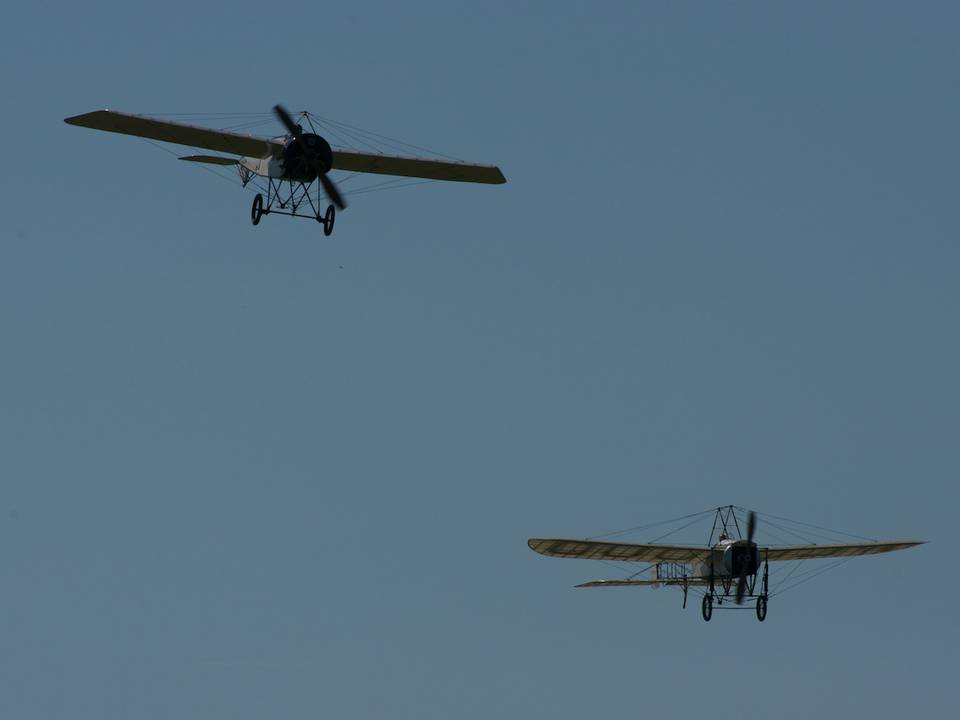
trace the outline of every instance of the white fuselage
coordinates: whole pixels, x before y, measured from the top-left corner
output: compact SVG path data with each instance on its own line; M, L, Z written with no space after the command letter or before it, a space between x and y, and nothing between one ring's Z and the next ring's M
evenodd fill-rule
M250 172L260 176L274 178L280 178L284 176L285 170L284 163L279 155L269 154L261 158L251 157L242 157L238 159L238 164ZM289 139L285 136L280 136L276 138L272 138L272 142L283 144Z
M278 178L282 177L284 173L284 165L280 159L271 155L262 158L242 157L238 161L240 165L256 175L267 177Z

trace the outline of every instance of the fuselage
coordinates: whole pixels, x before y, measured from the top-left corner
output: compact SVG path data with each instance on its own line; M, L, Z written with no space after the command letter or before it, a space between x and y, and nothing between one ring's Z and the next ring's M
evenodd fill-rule
M712 547L710 558L705 562L694 565L693 571L696 576L704 578L729 578L755 574L760 565L759 549L757 545L747 540L722 539Z
M263 158L241 157L238 161L240 165L256 175L279 179L283 177L284 170L282 162L279 159L272 156L267 156Z
M277 151L262 157L241 157L238 161L243 168L257 175L277 179L308 183L316 179L320 173L329 172L332 162L332 150L325 139L313 133L303 133L297 137L281 136L270 139L273 146L279 146Z

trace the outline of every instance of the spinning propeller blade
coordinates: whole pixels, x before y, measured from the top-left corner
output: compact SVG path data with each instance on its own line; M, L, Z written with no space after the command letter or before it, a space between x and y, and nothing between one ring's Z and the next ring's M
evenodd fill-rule
M740 575L738 579L736 594L736 602L738 605L742 603L746 588L746 572L742 566ZM756 522L756 517L754 512L750 511L748 516L747 529L747 541L752 545Z
M298 139L302 132L300 126L294 122L287 110L282 105L276 104L273 109L275 114L280 121L286 128L289 133Z
M746 582L746 578L745 574L741 574L738 579L736 594L736 602L738 605L742 603L745 592Z
M339 210L343 210L346 206L346 203L333 181L325 174L321 173L319 176L320 181L326 194L330 200Z

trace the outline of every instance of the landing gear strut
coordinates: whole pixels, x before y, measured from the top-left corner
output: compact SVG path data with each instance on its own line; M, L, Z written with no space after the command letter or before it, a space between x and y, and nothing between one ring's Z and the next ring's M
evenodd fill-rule
M712 563L711 563L708 588L703 596L701 608L703 620L708 622L711 620L715 601L719 609L740 609L740 604L730 608L724 606L724 599L729 599L732 584L725 575L720 577L720 587L716 586ZM763 622L767 616L769 592L768 586L769 570L769 561L764 559L762 579L758 569L748 579L746 597L756 598L755 610L758 621ZM758 592L754 594L755 582L761 579L762 585Z
M262 216L273 213L295 217L312 218L322 225L325 236L330 236L333 232L336 216L336 206L332 204L327 206L325 213L321 214L319 209L322 189L317 184L316 198L310 196L314 181L307 182L280 180L273 178L267 178L267 190L266 199L260 192L255 195L251 209L251 223L258 226Z

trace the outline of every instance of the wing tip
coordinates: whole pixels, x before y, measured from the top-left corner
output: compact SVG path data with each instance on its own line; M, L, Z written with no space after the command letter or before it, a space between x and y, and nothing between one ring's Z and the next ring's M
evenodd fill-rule
M548 556L552 556L550 545L555 541L543 538L528 538L527 543L528 547L533 551L541 555Z
M908 539L904 540L883 541L885 540L874 541L872 544L877 545L883 545L896 546L891 549L905 549L929 543L931 541L916 539Z
M109 109L102 109L64 118L64 123L77 126L86 126L88 121L94 117L106 113L110 113Z

